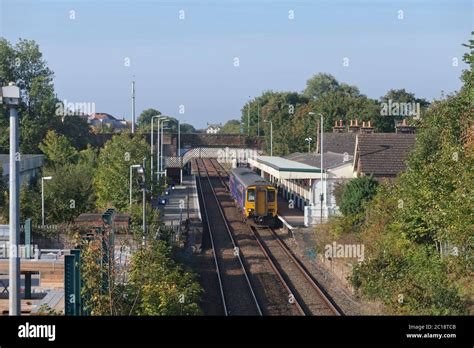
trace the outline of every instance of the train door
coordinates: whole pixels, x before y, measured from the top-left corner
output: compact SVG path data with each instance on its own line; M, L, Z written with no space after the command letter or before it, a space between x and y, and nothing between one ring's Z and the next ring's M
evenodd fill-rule
M266 189L262 188L262 189L257 188L257 192L255 206L256 216L266 216L267 214L267 200Z

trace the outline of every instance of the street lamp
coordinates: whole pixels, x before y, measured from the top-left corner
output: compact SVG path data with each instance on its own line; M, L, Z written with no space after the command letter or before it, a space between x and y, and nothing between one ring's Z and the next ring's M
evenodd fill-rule
M180 184L182 181L182 177L181 158L181 154L180 135L180 121L177 119L170 118L166 120L169 122L173 122L173 121L177 123L178 133L178 145L177 149L178 153L177 156L179 161L180 169Z
M20 261L18 247L20 237L19 224L19 193L20 179L19 164L17 158L19 151L18 122L18 107L20 103L20 89L11 81L8 86L3 86L0 79L0 103L8 107L10 112L10 128L9 179L9 241L10 245L9 262L9 315L21 315L20 290Z
M161 176L162 165L161 158L163 150L163 130L164 122L168 121L170 117L164 116L158 120L158 131L157 129L158 134L157 147L157 169L158 167L157 174L157 179L158 183ZM161 128L161 136L160 133L160 126ZM161 145L161 151L160 148L160 143Z
M306 140L304 141L308 142L308 154L310 153L311 143L312 140L314 140L310 137L304 139Z
M316 114L313 112L309 112L309 115L319 115L320 117L320 165L321 183L320 204L321 204L320 211L320 223L322 224L323 216L323 212L324 192L324 186L323 179L324 181L323 172L323 137L324 119L322 114L320 113Z
M250 99L251 97L249 96L248 108L247 119L248 136L249 138L250 134Z
M132 172L133 168L141 168L141 165L137 164L130 166L130 173L129 190L129 202L131 208L132 202Z
M157 119L159 120L166 117L162 115L156 115L151 117L151 138L150 143L151 143L150 147L151 159L151 180L153 177L153 155L154 143L153 145L154 139L154 120Z
M44 180L50 180L53 178L50 176L46 176L48 177L42 177L41 184L41 196L42 214L42 225L44 228L45 222L45 217L44 200Z
M264 120L265 123L270 123L270 156L273 156L273 126L272 121L268 120Z

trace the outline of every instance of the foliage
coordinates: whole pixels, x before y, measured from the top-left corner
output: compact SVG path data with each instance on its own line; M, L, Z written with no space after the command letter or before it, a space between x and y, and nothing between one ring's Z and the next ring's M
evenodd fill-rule
M94 185L97 195L97 199L96 203L98 208L102 209L114 207L120 211L129 208L129 187L130 165L141 165L145 156L149 161L149 146L144 140L137 136L132 138L129 133L125 132L118 135L114 135L112 139L107 142L101 150L98 159L98 165L94 180ZM140 189L137 183L137 178L136 169L133 172L133 198L137 197ZM149 177L149 171L144 173ZM147 161L147 169L150 165ZM149 188L150 180L147 180Z
M66 137L62 135L59 135L54 131L51 130L47 132L46 136L43 141L39 146L40 150L45 154L47 159L47 163L54 168L60 166L64 165L68 163L75 162L77 156L77 152Z
M366 211L367 218L360 233L369 256L355 270L350 280L361 292L371 298L377 298L383 301L390 312L400 314L453 315L472 313L473 309L469 307L474 291L472 283L472 243L474 235L473 212L474 205L472 183L474 178L473 133L474 112L472 106L472 65L473 55L472 51L464 57L471 70L464 71L462 78L464 85L459 92L444 99L433 102L421 119L416 145L409 158L406 171L394 183L382 185ZM469 48L474 47L472 39Z
M171 259L169 246L162 240L149 239L145 248L139 249L133 256L129 282L131 295L126 298L134 299L131 311L132 315L192 315L203 314L197 304L199 300L202 290L196 281L194 274L183 270L178 264Z
M378 182L370 176L362 176L362 177L351 180L346 185L341 198L340 211L347 217L353 217L355 224L360 224L364 219L363 215L368 201L370 201L375 194L378 186Z
M238 120L229 120L221 128L219 133L224 134L240 134L241 132L241 122Z
M161 115L161 112L155 109L151 108L147 109L145 109L139 116L137 120L137 127L148 132L151 130L151 121L153 116ZM155 121L156 123L156 118Z
M71 222L82 213L91 212L95 206L95 196L93 184L93 169L88 163L81 163L77 164L69 163L56 168L47 174L52 176L52 180L45 182L45 212L46 218L49 223Z

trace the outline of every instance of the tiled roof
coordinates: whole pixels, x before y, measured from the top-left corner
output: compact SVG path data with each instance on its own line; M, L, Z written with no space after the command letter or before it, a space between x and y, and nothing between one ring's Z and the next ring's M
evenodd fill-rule
M323 152L329 152L338 153L342 154L346 152L350 155L354 155L356 137L356 133L347 132L343 133L324 133L323 138Z
M89 119L91 120L95 119L96 120L103 119L118 120L115 117L107 113L95 113L91 115L90 115Z
M409 152L415 144L416 134L377 133L372 134L358 134L357 147L358 145L358 152L356 156L359 162L359 172L366 174L371 174L375 176L393 176L405 170L406 166L405 162L408 156Z

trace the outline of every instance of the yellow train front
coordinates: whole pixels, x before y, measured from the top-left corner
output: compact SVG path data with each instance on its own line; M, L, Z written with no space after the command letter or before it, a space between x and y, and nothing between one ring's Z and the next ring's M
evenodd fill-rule
M270 182L264 179L254 172L247 168L240 167L232 170L229 180L229 185L231 193L243 214L247 218L253 218L257 223L272 226L276 224L277 208L277 194L276 190Z

